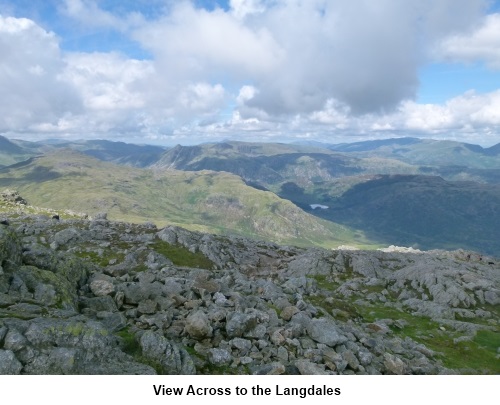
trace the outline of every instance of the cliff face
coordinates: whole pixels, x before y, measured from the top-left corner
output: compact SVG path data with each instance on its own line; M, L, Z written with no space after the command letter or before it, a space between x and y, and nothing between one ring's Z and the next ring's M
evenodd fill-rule
M288 247L236 237L224 237L192 232L176 227L157 228L151 224L138 225L108 221L103 213L90 220L71 216L2 214L0 232L0 374L229 374L394 374L499 373L500 266L496 259L464 251L437 251L423 252L393 248L388 251L323 250Z

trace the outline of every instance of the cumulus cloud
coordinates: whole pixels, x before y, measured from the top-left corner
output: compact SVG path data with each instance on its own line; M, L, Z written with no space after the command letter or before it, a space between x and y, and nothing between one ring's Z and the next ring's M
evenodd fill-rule
M183 2L173 8L170 14L135 31L134 38L139 41L143 47L152 51L157 62L166 75L174 76L184 79L194 80L202 78L207 80L237 78L242 79L260 75L268 72L275 71L280 61L281 51L279 46L265 27L254 29L246 26L232 15L220 9L210 11L196 8L190 3Z
M239 19L244 19L247 15L258 14L263 13L266 9L263 0L230 0L230 5L231 11L234 16Z
M482 0L401 1L387 0L376 2L365 0L286 0L265 1L259 0L232 0L228 12L218 8L212 11L196 8L191 2L182 2L174 6L171 13L135 31L133 36L160 61L166 74L178 74L210 81L216 77L242 85L245 80L260 90L247 104L273 115L307 113L319 109L331 97L348 104L352 113L382 112L394 109L402 100L415 98L418 87L418 70L427 59L427 48L445 36L458 30L463 30L477 22L486 3Z
M63 1L59 8L62 13L63 14L82 24L87 28L99 28L114 29L120 31L128 31L131 27L143 24L145 20L141 14L137 12L129 12L122 16L116 15L99 7L97 1L93 0L63 0Z
M55 122L65 115L82 111L81 100L75 87L61 79L65 66L62 60L57 39L55 35L44 30L30 20L21 18L4 17L0 16L0 109L2 113L0 117L0 131L26 128L34 124Z
M485 19L483 23L468 33L461 33L449 36L439 43L436 50L438 56L448 61L455 62L465 62L470 63L483 62L489 67L496 70L500 70L500 13L488 15Z
M73 53L66 56L65 60L67 64L62 79L75 85L81 92L85 106L90 110L112 110L139 109L145 107L147 95L145 91L150 77L156 73L150 61L142 61L126 58L120 54L112 53Z
M9 95L0 99L0 105L7 113L0 120L0 130L91 134L105 133L109 137L135 134L150 139L160 139L165 136L205 139L209 137L230 137L236 134L289 137L381 134L430 134L476 130L483 135L499 125L499 96L496 91L488 94L466 93L441 105L422 105L414 102L419 84L418 70L433 58L460 62L482 60L494 68L500 67L498 40L500 21L498 13L483 17L487 0L379 0L230 0L227 9L206 10L189 1L154 1L157 14L140 14L129 7L104 9L105 2L94 0L63 0L60 14L90 29L113 30L147 50L152 58L139 60L120 53L86 53L62 52L57 37L30 20L5 17L0 20L0 92Z

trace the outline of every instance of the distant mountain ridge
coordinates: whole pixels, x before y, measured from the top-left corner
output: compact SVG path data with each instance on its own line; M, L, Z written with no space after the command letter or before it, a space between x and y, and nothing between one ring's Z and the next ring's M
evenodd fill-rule
M215 233L235 232L252 237L277 238L280 242L322 244L321 240L353 242L361 245L390 244L451 249L466 248L500 256L498 216L500 175L500 144L487 148L466 143L413 138L399 138L332 145L310 142L306 145L231 141L169 148L104 141L84 141L37 143L4 140L3 145L11 151L27 153L22 155L0 151L0 156L7 156L9 164L0 169L0 185L37 189L32 195L38 198L41 192L52 196L51 205L70 203L69 197L55 197L59 187L71 197L76 196L66 186L89 188L80 201L87 201L93 196L92 210L100 208L132 221L149 217ZM287 217L294 218L301 230L294 229ZM325 221L315 223L305 212ZM291 201L293 208L284 208L285 200ZM65 156L66 161L54 159L56 155ZM33 156L55 152L40 159ZM84 155L100 159L85 161ZM319 205L329 208L313 211ZM135 168L148 168L143 173ZM261 207L250 211L249 206ZM93 176L95 184L88 183Z
M52 145L56 148L69 148L83 153L89 156L94 157L100 160L125 165L137 167L146 167L155 163L165 151L168 148L151 145L139 145L127 143L104 140L86 140L82 141L65 142Z
M0 168L25 160L36 154L36 152L31 149L26 148L0 135Z
M193 171L204 170L227 171L241 176L247 183L257 188L268 189L317 216L356 229L360 229L382 243L420 246L427 249L464 247L500 256L500 247L496 242L500 237L500 214L493 207L500 207L500 159L491 153L491 148L485 149L451 141L432 141L413 138L399 138L344 145L334 150L319 149L317 144L310 146L293 145L282 149L275 143L270 147L228 142L222 144L187 147L178 146L166 152L154 166ZM321 210L311 210L317 203L330 208ZM371 193L382 189L380 197Z
M366 157L376 155L380 157L395 158L411 164L440 166L455 165L473 168L489 169L493 167L500 168L500 143L488 148L484 148L478 145L463 142L412 138L395 138L382 140L367 141L345 144L339 144L325 145L326 148L337 151L349 153L359 157Z

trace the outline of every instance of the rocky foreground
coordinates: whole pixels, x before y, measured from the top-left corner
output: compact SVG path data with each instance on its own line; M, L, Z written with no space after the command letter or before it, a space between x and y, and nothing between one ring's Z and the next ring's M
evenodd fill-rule
M141 225L108 221L103 213L91 219L35 212L17 195L10 193L0 217L0 374L403 374L500 373L500 264L496 259L465 251L366 251L306 249L282 246L235 237L225 237L191 232L175 227L157 228L152 224Z

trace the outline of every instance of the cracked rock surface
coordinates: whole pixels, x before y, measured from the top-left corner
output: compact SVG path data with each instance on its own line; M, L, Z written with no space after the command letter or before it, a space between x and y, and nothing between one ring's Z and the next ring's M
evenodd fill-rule
M0 374L412 374L499 373L499 345L500 267L497 259L463 251L334 251L290 247L236 237L224 237L193 232L171 226L159 230L152 224L140 225L108 221L103 213L95 218L56 219L45 216L11 216L0 227Z

